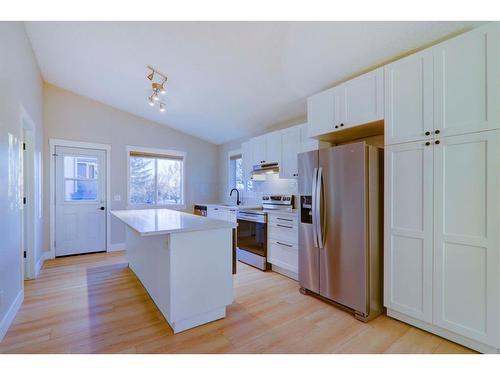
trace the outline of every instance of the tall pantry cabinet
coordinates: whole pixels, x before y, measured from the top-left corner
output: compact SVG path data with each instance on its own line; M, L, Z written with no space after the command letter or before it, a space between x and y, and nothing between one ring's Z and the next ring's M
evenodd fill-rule
M389 315L483 352L499 352L500 344L500 133L500 64L499 51L500 43L498 23L491 23L385 66L385 223L384 302Z

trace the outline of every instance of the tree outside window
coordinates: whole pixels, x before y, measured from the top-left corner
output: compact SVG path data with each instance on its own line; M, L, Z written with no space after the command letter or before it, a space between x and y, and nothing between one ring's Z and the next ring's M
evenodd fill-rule
M152 206L183 205L183 165L184 161L182 157L165 155L154 155L136 152L131 152L129 158L129 164L130 168L129 177L129 201L130 205L143 206Z

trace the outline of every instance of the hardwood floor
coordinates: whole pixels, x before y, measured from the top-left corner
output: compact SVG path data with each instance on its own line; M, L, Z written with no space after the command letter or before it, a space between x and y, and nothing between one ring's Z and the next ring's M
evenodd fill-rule
M240 263L235 278L235 301L228 309L227 318L174 335L172 331L134 274L128 269L124 252L114 252L56 259L46 262L39 278L25 283L25 300L17 317L0 346L0 353L473 353L473 351L385 316L381 316L367 324L359 322L349 314L309 296L300 295L297 282L272 272L264 273Z

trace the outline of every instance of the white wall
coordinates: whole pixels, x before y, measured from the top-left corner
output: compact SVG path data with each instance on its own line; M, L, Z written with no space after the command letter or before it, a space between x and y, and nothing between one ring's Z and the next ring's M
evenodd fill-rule
M126 145L178 150L186 152L186 210L191 212L194 202L212 202L217 200L218 193L217 146L164 126L78 95L49 84L44 84L45 155L44 166L48 177L49 165L48 139L53 138L107 144L111 145L111 209L126 209L127 191L127 177ZM119 244L125 242L125 233L123 224L112 216L111 223L111 244ZM45 250L49 250L49 218L48 201L49 181L45 178L45 231L46 235ZM115 194L121 195L121 201L112 201Z
M21 261L21 237L22 233L21 222L21 209L20 160L21 124L21 113L23 107L35 125L35 155L39 155L43 147L42 106L42 90L43 84L39 70L22 22L0 22L0 174L0 291L4 293L3 302L0 306L0 323L5 320L8 311L23 288ZM35 229L35 254L37 261L42 254L42 220L38 217Z

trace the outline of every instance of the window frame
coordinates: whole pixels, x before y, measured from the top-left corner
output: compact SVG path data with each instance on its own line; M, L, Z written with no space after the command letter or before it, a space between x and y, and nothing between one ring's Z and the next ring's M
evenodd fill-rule
M186 209L186 152L177 150L161 149L136 146L127 146L126 149L127 171L127 188L126 205L127 209L151 209L158 208L181 209ZM152 205L144 204L132 204L130 201L130 152L136 152L148 154L153 154L165 156L174 156L182 158L181 177L181 204L156 204ZM156 182L157 177L155 177Z
M236 188L238 187L232 185L232 184L235 180L235 176L232 176L232 172L231 163L234 157L239 156L240 156L243 164L243 156L241 148L236 150L233 150L228 152L227 157L227 171L228 169L227 178L227 183L228 191L232 189L232 188ZM243 189L237 189L241 192L239 193L246 191L245 181L243 181Z

